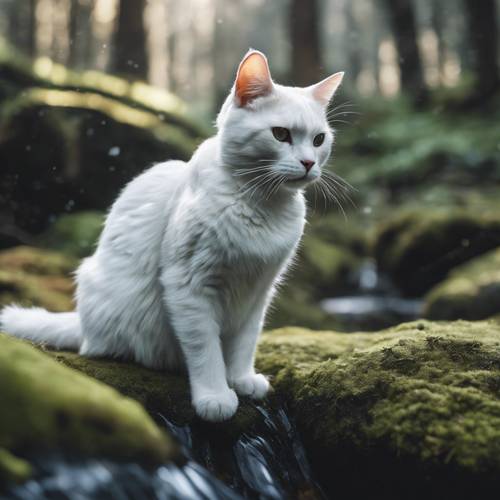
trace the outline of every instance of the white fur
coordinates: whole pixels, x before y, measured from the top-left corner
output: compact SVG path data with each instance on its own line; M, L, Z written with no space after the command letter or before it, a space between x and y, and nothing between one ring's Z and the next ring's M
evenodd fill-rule
M306 210L302 188L320 176L320 168L329 156L332 138L325 116L324 104L315 99L312 90L278 86L273 83L271 92L257 97L244 106L238 104L232 91L218 116L218 134L202 144L189 162L170 161L155 166L130 182L115 202L109 214L95 254L82 262L77 273L76 313L53 314L37 308L27 310L12 306L5 308L0 317L3 328L11 334L63 348L77 348L84 356L110 356L131 359L154 369L187 368L195 411L203 418L214 421L227 419L235 413L238 403L236 393L262 399L270 386L264 375L255 374L253 362L256 343L276 285L294 254L303 232ZM286 127L292 131L293 144L279 142L272 136L271 127ZM319 131L327 135L322 147L313 147L312 139ZM307 158L317 162L307 175L299 160ZM258 183L262 171L256 167L263 167L273 185Z

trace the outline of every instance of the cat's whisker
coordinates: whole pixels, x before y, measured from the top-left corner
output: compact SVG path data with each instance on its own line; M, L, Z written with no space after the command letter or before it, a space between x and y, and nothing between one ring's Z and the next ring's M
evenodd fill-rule
M284 182L285 182L286 178L284 175L278 175L275 181L273 181L272 186L268 195L265 199L270 199L279 189Z
M342 211L346 215L344 209L342 205L342 201L350 203L356 209L356 205L350 196L348 191L348 187L340 182L341 178L334 178L332 174L326 174L322 179L324 187L330 192L331 192Z
M357 208L354 202L350 196L345 188L334 183L332 184L328 184L333 182L332 179L324 178L323 181L324 185L329 187L333 191L335 192L337 198L342 201L350 203L353 208Z
M272 172L268 172L257 176L246 183L244 186L249 185L245 190L240 189L239 194L240 192L241 196L249 195L249 200L251 200L253 196L260 187L264 186L269 179L273 178L275 174ZM256 183L253 186L252 183Z
M333 186L327 184L327 183L320 184L324 190L325 195L332 199L339 208L343 215L345 220L347 220L347 215L345 211L341 201L339 198L338 193Z

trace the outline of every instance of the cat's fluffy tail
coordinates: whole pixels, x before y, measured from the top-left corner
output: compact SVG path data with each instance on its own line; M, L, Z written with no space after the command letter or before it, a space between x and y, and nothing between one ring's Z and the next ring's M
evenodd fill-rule
M29 340L38 343L43 343L58 349L65 349L78 350L81 343L81 330L79 317L77 312L59 313L52 313L40 308L23 308L13 305L3 308L0 312L0 329L5 332L16 337Z

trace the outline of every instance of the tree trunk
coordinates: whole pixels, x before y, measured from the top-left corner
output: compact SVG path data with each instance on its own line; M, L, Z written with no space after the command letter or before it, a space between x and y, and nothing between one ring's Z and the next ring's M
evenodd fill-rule
M360 38L361 34L357 31L359 25L356 20L353 2L347 1L345 4L345 16L347 29L346 38L347 51L349 56L349 62L350 66L349 71L349 76L356 84L363 68L362 54L360 44Z
M384 0L388 12L391 29L393 34L398 55L400 69L402 90L412 96L414 100L417 104L421 104L426 100L427 94L426 87L424 82L422 66L417 40L417 32L415 16L413 6L411 0Z
M118 74L138 79L147 80L148 74L148 61L146 51L146 35L144 21L144 11L146 0L120 0L118 7L118 20L114 37L114 55L111 66L112 71Z
M27 47L30 57L36 57L37 53L36 41L37 25L36 16L37 0L30 0L29 3L28 26L28 30Z
M431 25L437 39L437 63L439 74L439 82L441 83L444 72L445 54L446 48L445 41L443 7L442 3L436 2L431 2Z
M495 0L464 0L467 16L467 20L469 35L469 43L471 44L473 59L472 64L476 75L477 81L474 98L476 100L485 100L498 90L499 86L498 65L498 41L497 16Z
M291 75L293 84L300 86L305 86L317 82L323 75L323 69L321 59L321 55L319 33L319 6L317 0L291 0L290 13L290 36L292 48L292 54Z

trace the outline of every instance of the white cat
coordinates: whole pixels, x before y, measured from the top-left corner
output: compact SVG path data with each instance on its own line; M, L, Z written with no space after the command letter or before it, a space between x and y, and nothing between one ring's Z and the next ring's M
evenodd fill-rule
M212 421L227 420L237 411L238 395L263 398L270 388L268 379L254 370L254 356L257 340L276 285L294 254L303 232L306 210L302 189L319 178L332 146L333 136L326 118L326 107L342 80L343 73L338 73L308 88L283 87L272 82L266 57L258 51L250 50L240 64L235 83L217 118L217 135L204 142L189 162L171 161L157 165L131 181L115 202L108 216L95 253L81 263L77 273L76 312L55 314L39 308L23 309L13 305L5 308L0 315L1 328L13 335L61 348L79 349L80 355L128 358L155 369L187 368L194 408L200 417Z

